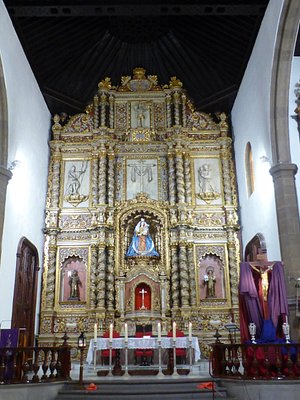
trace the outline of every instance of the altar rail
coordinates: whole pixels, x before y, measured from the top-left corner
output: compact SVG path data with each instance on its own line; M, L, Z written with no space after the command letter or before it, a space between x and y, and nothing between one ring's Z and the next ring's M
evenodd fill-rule
M55 381L69 380L70 378L71 361L70 354L70 346L62 346L60 347L30 347L8 348L0 348L0 384L23 383L37 383Z
M300 343L286 344L232 344L214 343L212 347L210 367L210 373L212 377L217 378L249 379L247 380L258 379L299 379L300 375Z

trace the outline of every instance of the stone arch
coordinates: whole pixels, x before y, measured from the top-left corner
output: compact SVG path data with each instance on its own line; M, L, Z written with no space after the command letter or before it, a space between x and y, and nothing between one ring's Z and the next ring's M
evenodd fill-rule
M6 195L7 185L9 180L12 176L11 171L7 169L8 149L8 118L7 95L1 58L0 59L0 144L1 142L0 151L0 256L1 258L2 240L3 229L5 209Z
M300 256L300 249L298 245L300 241L300 234L299 213L295 181L295 175L297 172L297 166L291 162L289 135L289 121L288 106L290 78L292 62L300 17L299 0L284 0L275 45L275 49L271 82L270 111L271 144L272 148L273 165L270 171L273 178L274 184L278 229L281 253L281 257L284 262L290 276L298 276L297 268ZM295 299L295 287L287 282L288 286L288 296Z

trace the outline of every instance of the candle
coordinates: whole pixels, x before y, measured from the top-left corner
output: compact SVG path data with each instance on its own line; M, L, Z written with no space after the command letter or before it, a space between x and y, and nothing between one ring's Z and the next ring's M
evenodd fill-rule
M193 323L189 322L189 338L190 342L192 339L192 324Z
M176 340L176 323L174 320L173 325L173 340Z
M97 323L95 323L94 326L94 341L97 341Z
M158 340L161 340L161 324L162 323L158 322L157 330L158 334Z
M128 340L128 326L126 322L125 324L125 329L124 330L125 332L124 337L125 335L125 340Z
M110 324L109 335L109 339L112 340L113 336L113 324Z

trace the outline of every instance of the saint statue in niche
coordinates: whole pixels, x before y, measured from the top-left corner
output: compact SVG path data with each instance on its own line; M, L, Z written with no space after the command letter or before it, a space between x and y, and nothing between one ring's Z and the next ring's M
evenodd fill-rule
M78 272L77 270L73 270L69 278L70 294L69 300L80 300L80 295L79 286L82 286L82 284L78 274Z
M206 271L207 272L204 276L203 281L204 279L204 284L206 287L206 298L210 298L215 297L215 290L216 278L214 274L214 270L212 267L208 267Z
M135 227L133 236L126 255L128 257L136 256L140 256L159 257L159 255L155 248L154 243L150 235L149 230L149 225L144 218L140 218L142 219L137 223Z
M200 193L211 193L215 192L214 185L213 187L212 179L211 175L212 171L210 164L206 163L199 167L198 172L198 179L199 183Z

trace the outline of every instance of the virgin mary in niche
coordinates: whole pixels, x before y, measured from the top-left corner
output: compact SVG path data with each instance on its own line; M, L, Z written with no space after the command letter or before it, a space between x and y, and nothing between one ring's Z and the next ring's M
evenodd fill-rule
M134 233L130 244L126 254L127 257L144 256L155 257L159 257L159 253L156 251L155 247L154 242L149 232L150 225L146 222L144 218L141 218L139 222L136 225L134 229Z

